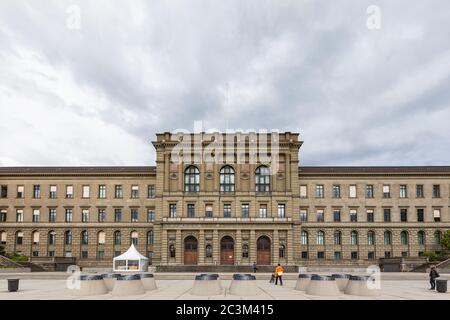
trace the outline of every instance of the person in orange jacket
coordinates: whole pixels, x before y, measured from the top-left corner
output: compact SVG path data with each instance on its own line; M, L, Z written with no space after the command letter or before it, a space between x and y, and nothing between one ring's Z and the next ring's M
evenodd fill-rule
M279 264L278 264L275 269L275 276L276 274L275 283L276 286L278 282L278 278L280 281L280 285L282 286L283 284L282 280L282 276L284 271L281 265Z

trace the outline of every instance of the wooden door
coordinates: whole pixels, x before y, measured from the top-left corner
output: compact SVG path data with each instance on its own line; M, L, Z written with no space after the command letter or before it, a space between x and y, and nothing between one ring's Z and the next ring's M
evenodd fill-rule
M268 237L262 236L257 241L257 264L260 265L270 265L271 263L271 245L270 240Z
M198 249L198 243L196 238L192 236L190 236L185 239L184 248L184 264L187 265L196 265L198 262L198 252L197 247Z
M227 236L226 236L222 238L221 243L221 245L220 264L225 265L234 265L234 241L231 237Z

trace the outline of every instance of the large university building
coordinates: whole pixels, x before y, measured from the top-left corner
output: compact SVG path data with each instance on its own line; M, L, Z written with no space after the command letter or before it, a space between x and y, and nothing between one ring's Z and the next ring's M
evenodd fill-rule
M111 267L113 257L122 253L133 243L139 251L150 258L153 265L169 268L187 265L250 265L256 262L260 265L271 265L278 263L285 265L369 265L384 257L421 256L427 251L440 251L441 234L450 228L450 167L309 167L299 166L299 150L302 144L297 133L279 133L277 171L273 172L256 157L255 163L251 161L250 139L259 139L260 135L235 135L232 155L223 163L210 163L194 161L172 162L174 148L182 143L170 133L159 133L153 143L156 151L156 166L140 167L0 167L0 240L7 252L14 252L31 257L75 257L78 265L86 267ZM207 147L212 138L206 134L201 142L201 147Z

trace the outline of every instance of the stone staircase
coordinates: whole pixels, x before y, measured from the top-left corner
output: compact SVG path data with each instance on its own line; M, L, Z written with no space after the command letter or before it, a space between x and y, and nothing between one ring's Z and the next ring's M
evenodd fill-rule
M0 266L7 268L22 268L24 267L20 264L4 256L0 255Z
M428 262L413 269L411 272L427 272L429 269L431 265L435 265L439 272L448 273L450 272L450 258L448 259L447 259L438 263L434 262Z

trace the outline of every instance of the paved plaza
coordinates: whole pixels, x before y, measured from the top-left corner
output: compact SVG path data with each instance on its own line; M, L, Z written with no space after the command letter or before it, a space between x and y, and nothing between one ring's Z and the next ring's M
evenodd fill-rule
M261 293L256 296L240 296L230 295L228 291L232 274L220 274L221 282L224 289L222 295L210 296L195 296L190 294L193 284L193 274L155 274L158 289L139 296L113 297L111 293L103 295L84 297L75 296L72 290L66 289L66 282L67 274L61 273L30 273L28 274L0 274L0 300L37 299L78 300L102 300L119 299L142 300L203 300L207 299L216 300L319 300L327 299L344 300L395 300L399 299L424 300L450 300L450 292L442 293L428 290L429 286L427 275L423 273L419 274L403 273L389 273L381 274L381 287L380 294L375 297L363 297L343 294L336 297L310 296L301 291L294 290L297 274L287 274L283 286L276 286L268 282L270 275L266 274L258 274L256 281ZM9 293L7 289L7 278L20 278L20 292ZM450 274L442 274L440 278L450 280Z

